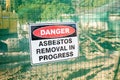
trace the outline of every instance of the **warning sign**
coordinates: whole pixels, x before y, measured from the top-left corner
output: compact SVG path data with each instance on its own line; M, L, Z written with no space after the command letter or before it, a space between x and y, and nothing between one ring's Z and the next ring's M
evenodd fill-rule
M30 41L31 45L30 44L31 50L31 58L32 64L36 64L46 62L62 60L67 59L74 58L72 57L77 57L78 55L78 42L77 31L77 27L75 23L54 23L44 24L46 23L42 24L42 23L40 24L34 24L30 25L30 37L31 37Z

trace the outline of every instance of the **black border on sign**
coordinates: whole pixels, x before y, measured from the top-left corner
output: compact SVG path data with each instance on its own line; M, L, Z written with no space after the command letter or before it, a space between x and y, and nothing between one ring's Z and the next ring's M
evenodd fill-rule
M43 38L37 37L33 35L33 31L39 28L45 27L48 26L55 26L53 25L57 26L55 25L65 26L69 26L75 29L75 32L73 34L66 36L63 37L72 37L77 36L76 26L77 25L72 23L70 24L49 24L39 25L35 25L33 26L32 24L31 29L31 36L32 40L36 40L49 39L55 39L53 38ZM58 38L63 38L61 37L55 37Z

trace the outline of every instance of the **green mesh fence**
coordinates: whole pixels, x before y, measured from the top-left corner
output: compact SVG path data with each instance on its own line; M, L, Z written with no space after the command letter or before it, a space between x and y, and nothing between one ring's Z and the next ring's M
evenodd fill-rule
M119 68L120 60L120 5L119 7L120 0L0 0L0 80L119 80L120 78L120 66ZM73 22L77 23L78 28L79 42L79 56L76 58L74 58L62 61L45 63L46 64L31 65L30 54L30 47L29 38L30 40L29 31L29 23L53 23L53 22L57 23L62 22Z

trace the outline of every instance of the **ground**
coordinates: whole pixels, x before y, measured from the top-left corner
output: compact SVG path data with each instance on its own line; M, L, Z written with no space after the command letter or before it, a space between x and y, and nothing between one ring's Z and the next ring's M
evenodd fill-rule
M30 64L30 54L28 53L19 52L15 52L13 53L8 53L5 55L0 56L0 79L3 80L113 80L116 73L115 72L118 58L118 54L114 53L109 55L101 53L97 53L89 55L88 54L86 59L86 56L80 56L77 58L72 59L64 61L57 62L44 64L34 66ZM118 76L116 77L120 79L119 75L120 73L120 72L116 75Z

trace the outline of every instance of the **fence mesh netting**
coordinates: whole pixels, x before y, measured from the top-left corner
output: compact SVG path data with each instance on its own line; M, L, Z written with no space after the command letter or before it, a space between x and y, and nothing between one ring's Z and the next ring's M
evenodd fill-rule
M120 0L0 0L0 80L120 80L120 65L119 67L120 61L120 4ZM29 23L54 23L52 22L57 23L63 22L66 23L70 22L69 23L73 22L77 24L78 38L79 42L79 56L75 58L60 61L54 62L44 63L46 64L31 65L30 54L30 48L29 38L30 40L29 31Z

